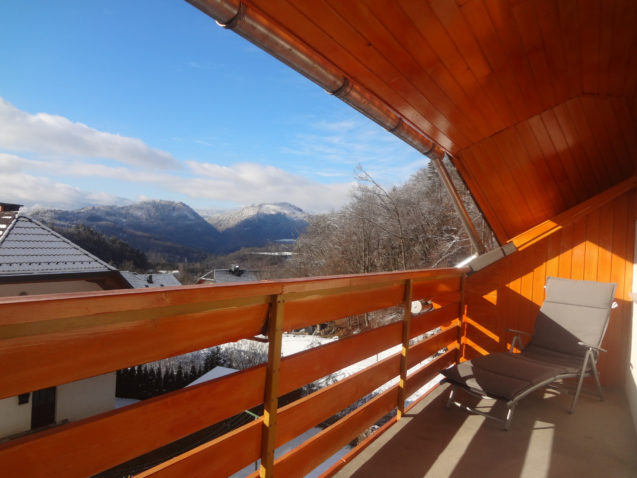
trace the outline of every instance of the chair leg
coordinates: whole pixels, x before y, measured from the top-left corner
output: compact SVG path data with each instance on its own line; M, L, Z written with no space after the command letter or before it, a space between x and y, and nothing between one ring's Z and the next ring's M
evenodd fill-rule
M504 429L505 431L509 431L512 418L516 404L515 402L513 403L508 404L507 409L506 420L505 418Z
M592 367L592 371L595 381L597 388L598 393L601 401L604 401L604 397L598 373L596 366L597 365L593 365Z
M452 385L450 391L446 405L447 408L451 408L456 390L456 385Z
M589 362L589 358L592 359L590 350L587 350L584 361L579 378L578 383L572 403L570 408L569 413L574 413L575 406L579 396L582 387L583 381ZM595 368L593 362L593 369Z

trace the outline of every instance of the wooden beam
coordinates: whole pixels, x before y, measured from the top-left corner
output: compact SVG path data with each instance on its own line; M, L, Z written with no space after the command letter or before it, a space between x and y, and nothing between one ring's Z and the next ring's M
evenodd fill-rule
M407 369L410 334L410 326L412 314L411 309L413 282L410 278L405 283L405 293L403 317L402 340L400 367L400 375L398 393L397 415L397 419L400 420L404 414L405 398L406 400L405 390L407 375Z
M273 477L274 454L276 443L276 433L280 370L284 315L284 299L279 295L273 296L268 324L268 337L269 341L268 356L268 364L266 370L266 377L262 436L260 478L269 478Z

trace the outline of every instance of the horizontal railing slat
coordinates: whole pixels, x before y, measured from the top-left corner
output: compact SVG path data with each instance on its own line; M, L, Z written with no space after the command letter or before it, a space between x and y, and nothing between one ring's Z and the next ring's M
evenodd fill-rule
M396 376L399 365L399 354L395 354L359 372L279 409L277 416L278 423L276 445L280 446L349 406L357 400L367 395Z
M432 330L438 327L449 324L453 320L458 318L458 303L448 305L442 308L433 310L429 312L416 316L412 316L410 327L410 338L416 337Z
M138 478L150 477L163 478L195 478L226 477L239 471L259 459L260 453L263 419L260 418L220 437L197 447L185 453L134 476Z
M258 366L208 382L147 400L126 407L15 440L0 445L0 476L47 476L82 477L94 474L153 450L257 405L263 401L265 366ZM32 456L38 456L39 460L33 460Z
M397 284L375 289L363 290L336 295L325 295L313 296L295 301L286 302L286 316L283 330L287 331L301 328L318 323L322 323L347 317L361 314L402 304L404 293L404 284Z
M393 323L388 325L345 338L286 357L282 361L280 375L280 393L284 394L344 368L400 343L401 323Z
M0 382L0 398L14 396L23 393L102 374L133 365L152 361L189 352L255 335L260 332L266 320L268 304L205 312L191 315L145 319L125 325L102 324L95 322L93 327L47 334L0 340L0 361L3 365L3 378Z
M440 371L455 363L455 358L457 347L457 342L454 347L443 354L437 357L431 362L409 375L407 379L406 394L407 397L415 392L438 375Z
M398 395L398 387L394 386L355 410L334 424L323 430L299 446L274 462L274 475L288 478L304 476L319 465L377 421L392 410L396 406Z
M443 348L448 346L451 344L457 344L458 334L458 327L456 326L434 335L410 347L408 355L408 368L412 367Z

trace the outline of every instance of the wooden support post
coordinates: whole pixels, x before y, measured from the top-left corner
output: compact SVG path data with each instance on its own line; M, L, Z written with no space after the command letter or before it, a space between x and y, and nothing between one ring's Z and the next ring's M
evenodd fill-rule
M278 403L279 382L283 329L284 307L284 299L279 295L275 295L272 300L268 323L268 338L269 342L268 355L268 362L266 370L266 378L264 404L264 416L262 433L261 456L261 463L259 474L261 478L269 478L273 476L274 457L276 433L276 422Z
M407 378L407 359L409 347L410 334L411 312L411 308L413 289L413 279L409 279L405 281L405 291L402 336L402 345L400 367L400 377L398 393L397 415L397 419L400 420L404 414L405 407Z
M465 289L466 275L463 274L460 278L460 295L458 315L459 322L458 335L458 347L456 355L456 363L459 363L463 355L463 339L465 332L464 314L465 304Z

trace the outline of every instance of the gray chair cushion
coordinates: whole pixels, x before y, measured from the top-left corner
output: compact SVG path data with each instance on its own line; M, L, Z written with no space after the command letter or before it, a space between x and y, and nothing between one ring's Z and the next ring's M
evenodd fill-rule
M501 399L510 400L526 390L557 376L568 372L566 367L550 365L527 358L519 354L512 354L502 352L476 358L440 372L449 380L479 394Z
M580 341L597 347L600 346L609 320L610 309L614 296L616 285L590 281L583 281L548 277L546 287L546 298L537 317L531 343L539 347L582 357L585 353L585 349L578 344Z

